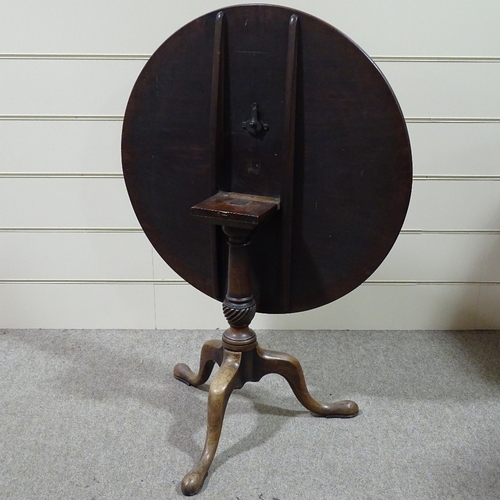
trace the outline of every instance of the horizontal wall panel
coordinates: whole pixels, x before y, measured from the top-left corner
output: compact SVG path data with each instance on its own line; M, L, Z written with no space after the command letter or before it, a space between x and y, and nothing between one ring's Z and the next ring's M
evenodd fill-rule
M253 329L445 329L474 329L477 321L477 308L479 293L479 285L400 285L388 286L362 285L346 296L330 304L307 312L278 315L257 314L252 323ZM224 330L227 326L223 317L221 304L189 286L156 286L155 292L157 317L157 328L214 329L214 335L219 335L216 329ZM500 328L500 314L493 319L490 328Z
M27 60L0 60L0 71L2 75L0 82L0 114L25 114L32 115L49 114L90 115L123 114L132 88L146 61L79 61Z
M152 250L148 240L143 233L108 234L96 233L0 233L0 282L5 279L114 279L153 279Z
M416 123L409 123L408 127L412 149L414 169L414 174L418 175L429 174L454 175L500 175L499 147L500 141L500 123L468 123L452 124L436 123L430 124Z
M37 172L90 173L108 172L121 173L121 155L120 157L122 123L118 121L0 121L0 148L2 152L2 172ZM500 141L500 123L437 123L433 124L411 123L408 126L412 148L414 167L414 174L469 175L499 175L498 145Z
M0 82L0 114L27 114L31 115L50 114L77 115L122 115L134 84L145 62L134 60L127 61L87 60L60 61L56 60L0 60L0 70L4 76ZM472 63L442 64L415 62L379 63L397 97L406 117L500 117L500 97L496 84L500 79L500 64L476 64Z
M401 329L437 329L441 330L458 329L472 329L476 327L479 286L435 285L385 286L363 285L346 296L328 305L318 309L290 315L260 315L253 323L254 328L287 329Z
M216 339L226 327L220 304L187 285L103 285L81 284L58 285L22 284L0 284L0 298L2 305L1 328L71 328L77 318L81 328L145 328L213 329ZM386 286L362 285L352 293L331 304L308 312L282 315L257 314L251 325L256 329L446 329L500 329L500 316L498 312L498 301L500 297L500 287L488 286L481 288L475 285L402 285Z
M6 2L2 9L0 37L0 46L4 52L73 52L150 53L169 35L191 20L213 10L229 5L249 3L245 0L193 0L182 2L172 0L154 1L113 0L105 2L94 0L79 3L56 0L40 3L19 0L15 2ZM310 13L341 29L370 53L385 54L474 55L491 54L498 42L495 20L500 18L500 5L494 0L443 2L424 0L417 2L355 0L348 2L325 2L321 0L273 0L274 4L289 6Z
M405 229L432 229L439 230L443 229L466 230L473 229L477 230L500 229L500 182L484 181L418 181L413 184L412 196L407 217L404 224Z
M54 172L72 173L107 172L121 173L121 136L122 122L118 121L109 122L105 121L14 121L0 120L0 151L2 151L1 172L33 172L37 173Z
M55 285L41 284L0 284L0 328L72 328L77 324L84 328L106 328L110 329L123 328L134 328L149 329L155 327L153 285L119 285L113 284L105 285L83 284Z
M129 200L123 179L26 179L0 179L0 227L137 227L138 223Z
M500 94L498 90L498 83L500 79L500 64L483 64L467 63L445 64L400 62L402 63L378 63L390 84L401 106L405 117L500 117Z
M394 246L382 264L369 279L372 280L461 281L465 282L469 281L476 282L487 280L497 281L500 277L500 263L491 258L485 266L484 259L488 249L500 248L500 235L450 234L406 234L402 233L398 238Z
M199 328L206 329L226 329L228 325L222 313L222 308L221 303L211 298L187 284L181 285L155 285L155 296L156 328L161 329L165 328L180 329L195 329Z
M402 233L398 238L394 246L382 264L369 279L384 281L398 280L421 281L452 281L465 282L500 281L500 234L487 235L467 234L424 234ZM154 275L156 279L174 279L178 277L164 261L154 251Z
M168 280L180 278L158 255L142 232L132 233L8 232L2 233L0 251L0 280L48 280L53 279L68 280ZM423 234L403 233L399 237L389 255L370 279L377 281L452 281L465 282L500 281L500 235L454 234Z
M143 233L74 233L65 232L25 232L3 233L0 257L0 279L114 279L180 279L154 250ZM463 281L500 281L500 235L452 234L414 234L403 233L399 237L388 256L376 272L371 276L370 280Z
M318 0L307 3L301 2L305 10L309 4L318 5L317 14L346 33L370 54L404 55L411 54L442 56L446 55L457 56L498 55L496 48L498 41L498 34L493 19L500 18L500 4L495 0L478 0L474 2L463 0L452 2L438 2L431 0L421 0L417 2L392 0L337 2L334 5Z
M193 0L181 3L168 0L161 2L150 0L141 3L131 0L102 2L93 0L83 3L70 3L59 0L52 0L44 5L23 1L13 3L7 7L9 16L3 16L5 26L1 31L0 45L5 52L123 52L152 51L166 38L180 27L195 17L218 8L227 3L213 0ZM30 37L19 35L20 27L25 33L31 33Z
M489 286L482 287L479 293L479 286L451 285L382 286L364 285L347 296L333 303L311 311L286 315L268 315L258 314L252 324L255 329L483 329L500 329L500 317L498 313L499 287ZM2 301L2 328L71 328L77 316L81 328L155 328L152 291L152 285L75 285L1 284L0 297ZM156 286L156 328L213 329L216 338L226 326L220 304L186 285L168 286Z
M123 180L119 178L113 179L33 179L3 179L0 183L0 227L137 227L138 223L128 198ZM426 229L483 230L500 229L500 182L484 181L415 181L413 187L413 191L408 214L405 224L405 229Z

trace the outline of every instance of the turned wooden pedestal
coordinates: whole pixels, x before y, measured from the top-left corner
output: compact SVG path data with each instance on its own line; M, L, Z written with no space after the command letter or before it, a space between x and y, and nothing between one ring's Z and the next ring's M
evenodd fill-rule
M198 386L207 381L215 364L221 366L210 386L207 415L207 433L204 449L198 463L182 480L182 492L186 495L194 495L201 489L217 448L221 432L226 405L233 390L241 388L247 382L258 382L263 376L273 373L281 375L287 380L300 403L314 414L330 417L354 417L358 412L358 405L352 401L344 400L329 404L318 403L308 392L300 363L296 358L287 354L262 349L258 344L256 334L249 326L255 314L256 306L252 293L249 245L253 230L272 216L279 210L279 199L233 193L222 192L192 207L192 214L211 224L221 225L228 239L229 255L227 293L223 303L223 312L230 326L224 333L221 340L211 340L205 343L201 351L199 371L195 373L185 364L177 364L174 369L175 378L189 385Z

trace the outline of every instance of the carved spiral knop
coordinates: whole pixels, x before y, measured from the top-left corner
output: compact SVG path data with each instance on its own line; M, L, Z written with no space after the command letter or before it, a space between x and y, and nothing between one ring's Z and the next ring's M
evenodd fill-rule
M254 316L255 316L256 308L255 302L253 301L244 305L231 304L225 301L223 304L223 313L230 326L238 328L242 328L248 326L251 322Z

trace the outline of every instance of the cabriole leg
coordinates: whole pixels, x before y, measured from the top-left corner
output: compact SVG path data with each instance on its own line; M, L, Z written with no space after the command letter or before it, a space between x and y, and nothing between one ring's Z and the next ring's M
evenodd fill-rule
M226 351L224 359L220 368L211 383L208 400L207 423L207 431L205 445L200 459L197 465L184 477L181 487L183 494L189 496L198 493L202 487L209 469L213 461L214 457L219 441L225 412L228 400L232 392L236 388L241 387L241 383L239 375L239 369L241 365L242 353Z
M205 383L209 377L215 364L221 364L223 356L222 342L219 340L208 340L203 346L201 351L199 371L196 375L185 363L180 363L174 367L174 377L184 383L197 387Z
M293 356L283 353L265 350L257 346L256 351L258 358L255 363L259 379L268 374L275 373L284 377L288 382L296 397L303 406L310 411L318 415L330 417L353 417L359 412L358 406L354 401L344 400L328 404L324 404L317 401L311 396L307 388L302 368L298 360Z

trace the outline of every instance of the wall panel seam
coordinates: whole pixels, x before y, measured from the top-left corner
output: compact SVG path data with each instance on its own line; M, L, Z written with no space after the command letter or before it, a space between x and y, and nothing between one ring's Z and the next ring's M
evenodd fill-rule
M111 61L136 60L148 60L152 54L111 53L0 53L0 59L7 60L62 60L66 61L70 60L107 60ZM418 55L372 55L371 58L376 62L404 62L417 63L421 62L426 63L500 63L500 56L440 56Z
M167 285L171 286L184 285L188 285L187 281L180 279L0 279L0 284L8 285L12 284L57 285L151 285ZM464 281L442 280L366 280L361 286L365 285L386 286L449 286L500 286L500 281Z
M104 53L0 53L0 60L60 60L65 61L98 60L118 61L137 60L148 60L151 56L151 54L128 54L124 53L120 54Z
M52 179L56 178L71 179L98 178L111 179L123 179L123 174L120 172L0 172L0 178L13 179ZM413 181L500 181L500 175L466 174L418 174L413 176Z
M5 226L0 228L0 232L5 233L103 233L107 234L124 233L143 233L142 227L60 227L56 226L50 227L11 227ZM421 229L409 228L400 230L401 235L483 235L491 235L500 236L500 229Z
M496 181L500 180L500 175L494 175L472 174L420 174L412 176L414 181Z
M473 63L500 63L500 56L434 56L422 55L418 56L406 55L374 55L370 57L377 62L391 62L399 63L403 62L416 63L460 63L464 64Z
M10 278L8 279L0 279L0 284L28 284L51 285L123 285L174 285L172 286L189 284L185 280L179 279L96 279L34 279L26 278L20 279Z
M91 121L123 121L124 115L104 114L94 114L96 115L86 114L0 114L0 121ZM488 123L493 124L500 123L500 117L445 117L429 116L427 117L405 117L406 124L421 124L452 124L461 124Z
M406 124L461 124L492 123L500 123L500 117L405 117Z
M53 227L0 227L0 232L7 233L105 233L109 234L120 233L143 233L142 227L59 227L55 226Z
M116 178L123 179L123 174L119 172L0 172L0 178L38 178L42 179L47 178L104 178Z
M124 116L122 115L100 114L96 115L72 114L0 114L0 120L3 121L123 121Z

